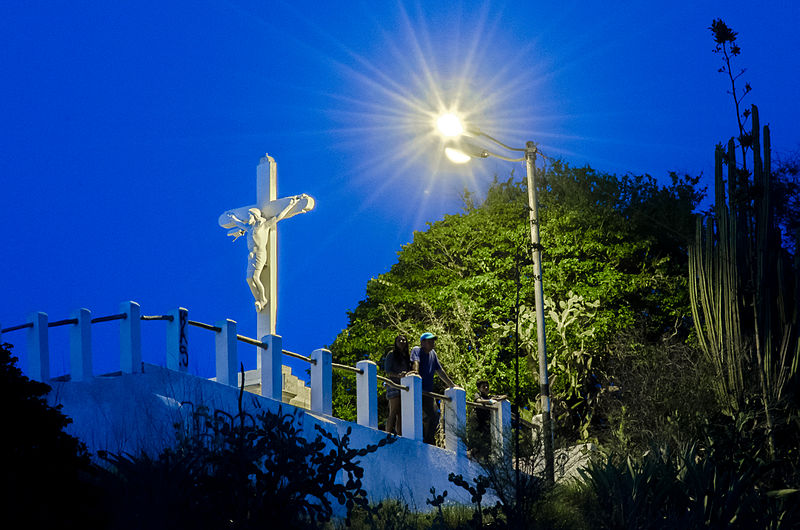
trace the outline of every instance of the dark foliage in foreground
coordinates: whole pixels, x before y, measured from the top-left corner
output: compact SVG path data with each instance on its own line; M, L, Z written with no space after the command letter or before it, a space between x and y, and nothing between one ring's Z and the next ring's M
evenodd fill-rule
M165 451L156 457L106 454L100 455L111 465L105 480L115 504L112 509L115 528L205 528L209 529L292 528L315 528L329 521L334 514L334 503L345 506L348 519L353 507L368 508L366 493L362 487L363 470L358 459L393 441L390 436L362 449L350 449L350 428L341 438L316 425L317 437L310 441L304 438L296 415L265 412L256 418L241 411L235 417L199 406L192 416L192 426L182 437L177 447Z
M749 425L737 423L717 430L718 440L707 439L704 443L688 445L679 450L655 446L639 457L621 454L611 454L595 461L581 472L589 501L584 504L581 510L593 528L604 529L620 528L655 529L680 528L796 528L800 523L796 470L776 470L775 462L761 458ZM732 446L731 442L736 435L742 437Z
M63 430L73 421L60 412L60 407L50 407L45 398L52 388L47 384L30 380L16 365L17 359L12 356L10 343L0 346L0 400L4 424L3 434L0 438L0 450L3 460L0 476L0 507L4 521L14 521L17 517L21 528L86 528L100 525L100 517L96 509L98 494L89 481L92 468L84 444Z

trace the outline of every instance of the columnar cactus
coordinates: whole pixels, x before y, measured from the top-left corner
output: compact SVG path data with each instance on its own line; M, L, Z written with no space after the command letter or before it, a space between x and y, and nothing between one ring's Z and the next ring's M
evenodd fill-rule
M772 424L771 407L784 397L791 383L796 383L800 353L800 320L798 312L800 282L797 255L793 263L782 246L779 228L775 224L771 199L770 144L769 127L763 127L763 160L757 106L752 107L753 132L752 137L753 172L737 168L734 139L730 140L726 150L718 144L715 155L715 214L704 219L698 215L695 240L689 248L690 297L700 345L718 369L717 392L732 413L741 408L748 396L758 395L763 402L768 424ZM727 195L724 188L723 166L727 166Z

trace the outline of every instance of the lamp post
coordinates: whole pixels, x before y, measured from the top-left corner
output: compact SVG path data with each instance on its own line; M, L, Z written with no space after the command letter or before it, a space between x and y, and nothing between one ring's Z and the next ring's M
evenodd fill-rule
M485 158L492 157L514 162L526 161L526 168L530 231L534 282L540 393L543 424L545 471L547 480L553 483L554 473L553 432L552 425L549 382L548 378L544 316L540 236L539 231L538 198L535 183L535 161L538 153L535 143L531 141L527 142L525 148L512 148L487 134L475 129L465 130L458 117L453 114L444 114L437 119L437 127L442 135L454 139L445 149L446 156L454 163L465 163L474 158ZM463 135L485 138L506 150L524 153L522 158L507 157L475 145L461 138Z

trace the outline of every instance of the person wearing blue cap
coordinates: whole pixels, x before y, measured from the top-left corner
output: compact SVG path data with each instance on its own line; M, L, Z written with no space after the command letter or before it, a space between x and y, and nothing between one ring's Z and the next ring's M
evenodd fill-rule
M441 365L434 349L436 337L433 333L425 332L420 336L420 345L413 348L410 353L412 370L418 372L422 380L422 392L432 392L434 375L436 372L448 388L455 386L450 378ZM434 444L436 431L439 423L439 412L435 405L434 398L427 396L422 396L423 427L423 438L425 443Z

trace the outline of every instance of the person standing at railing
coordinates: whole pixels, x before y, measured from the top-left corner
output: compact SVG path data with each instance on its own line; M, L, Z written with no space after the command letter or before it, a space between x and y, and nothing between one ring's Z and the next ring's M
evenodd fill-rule
M492 410L484 407L475 407L470 418L470 424L468 444L470 448L468 453L470 457L477 458L487 457L490 453L491 443L491 418ZM478 391L474 397L474 401L479 404L489 406L493 406L499 401L507 399L507 395L498 395L492 396L490 393L490 386L487 380L481 380L476 383Z
M410 357L412 365L412 371L418 372L421 378L423 392L433 392L433 386L434 374L438 374L441 379L448 388L455 386L441 365L434 349L437 336L427 331L420 336L420 345L415 347L411 350ZM433 397L422 395L423 437L425 443L434 444L436 431L439 424L439 414Z
M408 341L404 335L398 335L395 340L393 349L388 352L384 361L384 370L388 378L395 383L400 384L400 380L412 369L411 364ZM389 410L386 426L386 432L402 435L401 406L400 390L389 386L386 392L386 396L388 400Z

